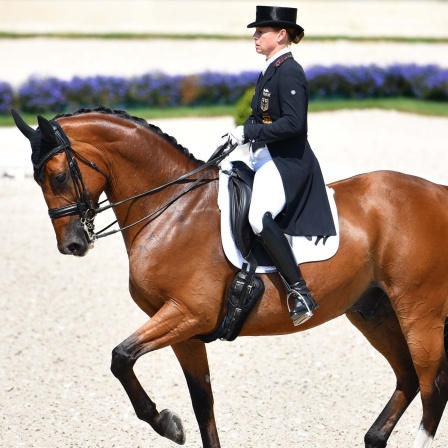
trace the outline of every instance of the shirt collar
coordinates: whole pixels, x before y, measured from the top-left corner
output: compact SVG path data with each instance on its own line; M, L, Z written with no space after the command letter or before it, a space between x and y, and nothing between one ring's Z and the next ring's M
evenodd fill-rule
M286 46L286 47L279 51L275 53L275 54L265 61L265 63L262 73L264 75L266 71L270 64L274 61L279 57L290 52L291 51L289 46Z

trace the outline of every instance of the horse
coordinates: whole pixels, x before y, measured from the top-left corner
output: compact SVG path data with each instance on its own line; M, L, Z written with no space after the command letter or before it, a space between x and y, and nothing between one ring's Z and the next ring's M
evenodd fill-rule
M149 317L147 322L112 350L111 370L128 395L138 418L146 422L159 434L178 444L185 444L185 432L180 418L168 408L159 412L134 373L133 364L145 354L171 345L185 375L203 446L209 448L220 448L206 346L200 337L216 330L224 318L227 292L238 270L225 257L220 236L220 212L217 205L219 167L199 161L175 140L156 127L126 113L101 107L57 116L51 121L38 115L38 129L32 128L13 110L16 125L31 142L35 181L42 188L61 254L83 257L95 242L93 220L101 206L98 202L103 192L109 200L123 237L129 260L129 290L134 301ZM340 245L336 254L328 260L301 264L301 270L319 306L311 319L296 328L289 318L283 281L277 273L261 274L265 289L243 326L240 336L280 335L307 330L344 314L389 363L396 377L396 387L390 399L363 438L366 448L385 447L395 425L420 391L423 412L413 448L431 447L448 398L448 368L445 329L448 312L448 188L414 176L391 171L377 171L352 177L331 184L339 213ZM208 170L199 175L205 165Z

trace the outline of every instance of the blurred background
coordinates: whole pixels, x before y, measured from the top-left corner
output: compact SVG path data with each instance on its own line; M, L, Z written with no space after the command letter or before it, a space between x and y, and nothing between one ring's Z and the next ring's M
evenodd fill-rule
M7 127L13 125L9 112L11 107L28 114L26 118L34 121L38 112L50 118L60 112L72 112L81 107L105 106L127 110L153 122L165 117L228 117L207 121L207 125L196 119L197 131L191 132L191 122L186 126L187 136L182 128L164 128L164 132L172 133L199 158L205 158L213 149L219 137L235 124L241 99L247 90L251 91L263 63L262 57L256 54L247 24L255 19L256 4L270 5L270 1L219 0L215 1L147 0L77 0L67 1L45 0L0 0L0 124ZM306 38L298 45L291 45L292 52L307 73L311 89L310 111L362 109L398 110L441 117L448 115L448 1L440 0L391 1L387 0L344 0L306 1L285 1L281 4L298 8L298 22L305 28ZM28 154L12 148L19 147L16 132L3 128L5 145L0 145L0 168L12 170L19 164L21 173L28 164ZM315 132L312 117L310 123L310 139L312 147L320 150L323 164L328 165L327 150L335 151L322 139L321 124L317 123ZM352 174L353 170L331 173L326 168L328 182ZM374 128L386 126L394 120L389 117L385 124L366 122ZM246 116L250 93L239 113ZM332 140L341 141L348 136L342 131L340 138ZM372 164L358 169L375 169Z

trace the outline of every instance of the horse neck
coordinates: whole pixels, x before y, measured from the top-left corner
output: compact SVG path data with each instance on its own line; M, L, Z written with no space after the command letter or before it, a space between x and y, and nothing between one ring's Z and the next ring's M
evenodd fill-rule
M60 123L68 135L75 150L82 147L86 158L94 158L98 165L104 168L108 176L108 184L105 190L109 200L116 202L137 194L157 187L175 179L199 166L200 162L189 157L187 153L178 148L155 127L153 130L135 122L112 115L108 115L97 113L90 113L61 119Z
M108 183L105 192L110 202L116 203L164 185L175 180L199 167L201 163L194 159L190 158L188 154L158 133L127 120L116 120L116 117L109 117L113 120L103 120L100 125L96 124L93 128L86 126L85 131L90 132L84 139L89 139L97 154L92 154L100 166L105 166L108 174ZM179 183L137 200L128 202L114 209L120 228L131 224L167 203L184 190L189 184ZM216 188L211 183L188 193L188 198L177 202L172 208L179 214L179 208L188 208L189 214L197 207L202 209L207 208L210 199L216 195ZM128 247L142 226L138 225L122 234ZM171 208L164 214L164 218L170 218ZM202 172L192 177L197 178Z
M127 131L115 142L109 145L106 157L110 175L109 184L106 193L111 201L116 202L146 191L162 186L193 170L199 166L199 162L191 159L179 149L159 135L146 129L139 130L131 135ZM164 191L156 196L163 197Z

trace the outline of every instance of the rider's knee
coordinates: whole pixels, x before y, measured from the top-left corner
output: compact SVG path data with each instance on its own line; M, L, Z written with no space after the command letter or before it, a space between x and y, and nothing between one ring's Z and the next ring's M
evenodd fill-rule
M252 207L249 209L249 213L248 217L249 223L254 233L257 235L262 231L263 227L263 216L266 212L264 211L257 210Z

